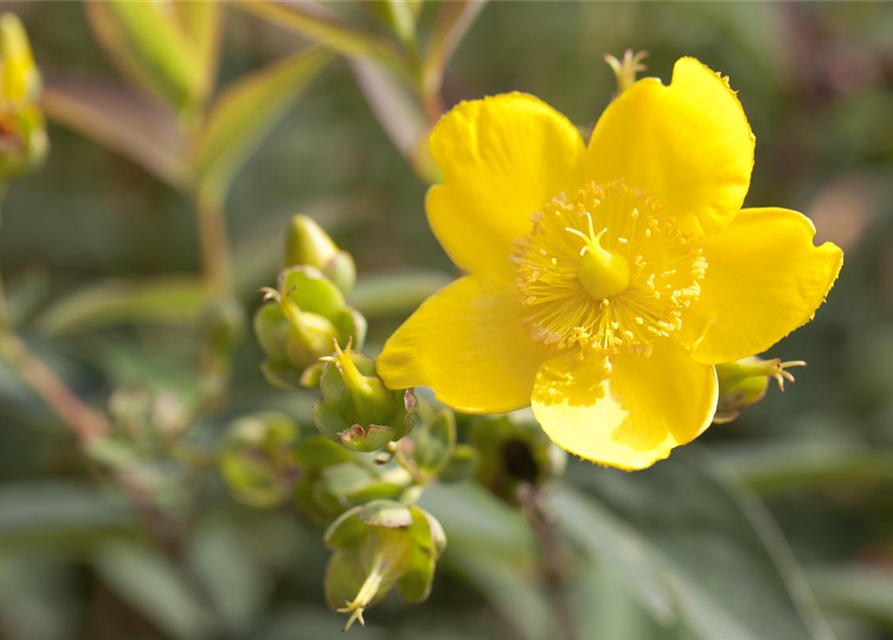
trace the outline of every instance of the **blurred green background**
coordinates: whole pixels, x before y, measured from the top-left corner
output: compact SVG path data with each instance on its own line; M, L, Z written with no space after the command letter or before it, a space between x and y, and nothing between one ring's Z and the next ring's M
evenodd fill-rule
M817 241L834 240L846 253L842 275L815 320L775 347L769 356L809 361L783 395L772 389L765 401L652 470L630 475L573 462L568 475L599 500L591 513L575 510L577 537L562 553L576 554L588 544L620 558L578 563L562 586L549 585L533 568L536 543L515 512L468 487L453 493L435 487L423 503L444 522L450 540L429 602L411 607L392 597L367 614L368 627L350 632L362 638L605 638L609 640L710 637L711 616L733 621L742 638L822 637L826 616L838 636L858 640L893 636L893 3L648 3L494 2L485 7L456 51L443 87L446 103L512 90L532 92L589 129L616 87L602 55L632 48L650 50L649 73L668 81L675 58L690 54L730 77L757 137L756 167L746 205L787 207L807 213L818 227ZM164 557L141 543L131 513L120 505L56 419L0 364L0 639L9 640L180 638L322 638L339 636L341 620L325 608L321 585L326 554L317 528L289 509L255 510L234 503L213 472L184 492L174 471L157 470L170 483L164 502L184 531L173 554ZM198 272L197 232L190 202L138 166L66 128L50 125L51 152L44 169L13 184L3 205L0 263L22 336L84 397L98 403L122 385L172 394L184 402L197 395L195 318L185 302L181 321L97 320L61 304L82 288L108 278L146 278ZM238 297L249 311L260 305L256 289L273 281L279 265L282 228L294 212L311 214L356 258L361 281L386 274L396 283L426 290L452 277L452 267L427 227L423 207L425 188L378 124L345 61L336 58L310 86L236 179L227 205ZM91 34L79 2L1 2L22 18L47 81L76 69L116 76ZM309 431L308 395L271 389L259 374L260 350L250 334L235 352L232 387L224 403L197 423L191 438L214 443L230 418L246 411L278 408L293 414ZM234 8L227 10L219 84L306 45L300 37ZM372 354L410 308L375 310L375 287L365 289ZM650 582L694 593L701 615L649 588ZM773 588L794 593L800 612L773 596ZM366 21L358 4L338 4L338 11ZM620 589L638 569L643 589Z

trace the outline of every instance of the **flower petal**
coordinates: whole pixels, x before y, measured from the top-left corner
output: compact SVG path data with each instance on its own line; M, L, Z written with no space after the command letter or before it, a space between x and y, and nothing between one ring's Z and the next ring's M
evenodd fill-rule
M531 229L530 216L562 191L569 192L579 186L585 145L577 129L562 115L535 97L518 92L461 103L440 119L431 135L431 151L444 176L443 184L430 189L426 203L429 221L434 233L455 264L467 272L514 277L515 269L509 258L514 249L511 240L528 234Z
M727 229L705 240L704 252L708 265L700 296L683 317L681 340L691 347L692 356L699 362L717 364L764 352L785 336L810 320L829 292L841 268L843 257L841 249L829 241L817 247L813 244L815 229L810 220L798 212L776 208L744 209Z
M603 359L588 355L581 362L573 355L560 356L545 363L538 372L531 404L537 419L547 434L555 443L572 453L597 463L629 470L646 468L669 455L672 448L689 442L702 433L711 423L717 403L718 387L714 367L695 363L685 350L670 340L658 342L650 356L622 352Z
M515 300L516 293L513 289L493 287L478 277L465 277L449 285L427 300L388 340L377 362L377 369L387 386L394 389L421 386L432 387L440 401L454 409L469 413L501 413L528 406L538 366L554 353L534 343L520 324L522 308Z
M663 202L669 213L697 228L696 221L705 233L713 233L729 224L741 206L748 189L753 165L755 140L740 103L726 80L693 58L681 58L675 63L671 85L667 86L654 77L640 80L622 93L605 111L597 123L588 147L588 177L602 184L622 177L630 187L640 188Z

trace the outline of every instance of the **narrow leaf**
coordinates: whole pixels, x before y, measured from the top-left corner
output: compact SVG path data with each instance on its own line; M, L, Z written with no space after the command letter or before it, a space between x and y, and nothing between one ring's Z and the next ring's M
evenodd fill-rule
M797 443L766 444L750 447L737 446L729 450L724 457L741 475L746 482L763 495L775 495L779 493L816 489L839 485L873 487L879 484L893 485L893 449L875 446L868 447L851 443L829 442L795 442Z
M821 605L828 610L847 614L879 623L893 631L893 572L877 567L853 566L831 566L810 570L807 575Z
M108 0L104 2L84 2L86 13L96 36L111 58L127 76L164 99L178 109L182 109L197 101L203 90L199 59L190 41L185 37L176 12L164 4L153 2L136 2L125 0Z
M549 503L566 534L596 560L603 562L616 578L657 620L669 623L680 621L702 638L762 639L767 637L802 638L833 638L791 553L761 502L735 481L732 473L703 452L689 449L646 471L634 474L601 470L582 464L572 467L572 476L588 490L589 496L566 486L556 487Z
M189 172L185 157L186 144L172 113L162 105L117 82L99 77L79 74L51 77L46 84L41 99L41 105L51 119L82 134L98 143L123 155L161 180L178 189L184 188Z
M327 53L315 49L300 53L244 76L228 87L215 103L197 144L197 167L200 190L218 201L224 196L232 179L273 128L284 116L292 104L330 58Z
M451 58L462 39L486 4L486 0L455 0L442 3L427 47L423 63L425 85L428 91L439 91L444 74Z
M375 34L346 23L338 14L323 5L309 1L279 2L264 0L242 0L234 3L240 8L281 26L311 38L331 49L343 55L354 58L366 58L387 68L411 85L414 81L401 54L391 42Z
M194 324L205 304L206 290L202 281L196 277L178 276L139 281L117 280L103 280L76 291L53 305L38 319L37 326L44 332L51 335L58 335L134 322L152 322L188 326Z
M101 577L119 595L171 636L180 640L190 640L209 637L214 626L213 618L203 605L201 600L181 574L178 567L151 549L127 543L112 543L103 547L94 559L94 566Z
M402 43L408 47L415 47L415 30L416 16L410 3L405 0L369 0L365 5L389 25Z
M199 2L192 0L177 0L174 5L184 32L191 43L199 64L202 73L201 84L201 97L205 97L214 85L219 62L221 36L222 38L225 4L216 2Z
M35 545L46 545L55 549L68 545L76 546L94 544L110 536L133 535L136 524L128 507L122 500L110 494L81 483L54 481L43 481L32 483L7 486L0 491L0 548L12 547L21 551L22 546Z
M427 271L394 271L377 273L360 279L348 298L349 303L368 318L407 314L412 311L429 296L452 281L455 277L442 272L425 270Z
M356 58L349 63L358 86L377 120L395 147L404 157L419 177L429 183L440 182L440 174L429 148L427 139L429 130L419 103L410 96L404 84L398 82L396 77L381 66L367 60Z

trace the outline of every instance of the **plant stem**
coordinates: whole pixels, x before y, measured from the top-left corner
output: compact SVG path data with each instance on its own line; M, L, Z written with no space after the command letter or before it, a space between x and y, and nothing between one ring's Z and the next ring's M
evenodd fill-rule
M539 549L539 569L540 579L546 588L548 603L552 612L552 617L557 627L555 631L559 638L570 639L575 637L575 633L571 608L567 600L567 573L562 551L562 540L555 522L545 510L542 504L539 489L533 485L523 485L519 490L519 497L524 515L529 525L537 537Z
M440 88L432 90L423 90L420 97L424 114L429 124L433 127L438 121L443 114L444 110L443 102L440 93Z
M16 370L20 376L65 424L71 428L83 443L105 435L111 427L106 418L88 406L70 390L46 364L29 351L23 341L10 332L2 332L0 336L0 353Z
M196 198L196 205L197 223L203 271L209 292L213 296L221 296L229 293L231 286L230 253L228 231L224 211L219 198L213 195L200 193Z
M3 282L2 271L0 271L0 330L3 330L7 323L6 312L6 302ZM7 188L7 183L0 183L0 206L5 199ZM2 218L0 218L0 225L2 225Z
M6 313L6 302L4 290L3 281L2 270L0 270L0 332L5 328L7 322Z

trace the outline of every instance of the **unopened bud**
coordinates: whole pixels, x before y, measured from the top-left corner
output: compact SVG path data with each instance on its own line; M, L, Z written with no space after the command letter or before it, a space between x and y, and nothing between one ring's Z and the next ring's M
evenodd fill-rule
M242 306L235 300L231 298L218 298L210 303L203 309L200 321L201 326L209 344L222 351L227 351L244 338L246 327L246 318Z
M355 283L356 269L353 259L347 252L340 250L328 234L311 218L299 213L292 218L287 231L285 245L285 267L307 265L319 269L323 274L334 282L343 293L349 292Z
M419 507L408 507L398 502L387 500L376 500L346 512L329 526L324 537L325 544L334 551L326 570L325 587L327 601L332 609L350 616L345 627L346 632L356 620L364 625L364 611L381 599L396 585L398 591L405 600L412 603L423 602L429 594L436 563L447 542L442 528L435 518Z
M231 424L220 459L220 471L235 499L242 503L257 507L270 507L284 502L291 494L296 478L296 464L295 445L299 435L298 427L291 418L283 414L268 412L240 418Z
M351 352L350 343L344 351L336 343L335 348L336 356L330 358L322 373L321 386L323 397L314 407L314 422L322 434L354 451L369 452L382 448L389 442L400 439L410 431L415 417L417 402L412 390L389 390L375 373L374 361L362 354Z
M5 13L0 18L0 100L6 105L10 104L17 105L34 104L37 100L41 87L41 80L39 72L35 64L26 31L18 17L10 13Z
M15 15L8 13L0 16L0 180L4 181L30 172L37 168L44 160L49 146L43 114L36 105L41 87L40 75L34 61L24 27Z
M754 405L763 399L767 392L770 379L774 379L782 392L786 380L792 382L796 381L787 368L807 365L804 361L781 362L779 359L763 360L755 355L735 361L717 365L716 369L719 386L719 398L714 422L719 424L729 422L735 419L741 411Z
M261 369L272 384L284 387L304 386L313 376L301 377L305 370L333 352L333 343L344 345L353 341L361 344L365 336L366 326L365 319L353 309L347 306L342 293L333 283L315 268L304 266L287 269L280 274L278 289L264 289L266 304L258 310L254 320L255 332L262 348L268 357Z

